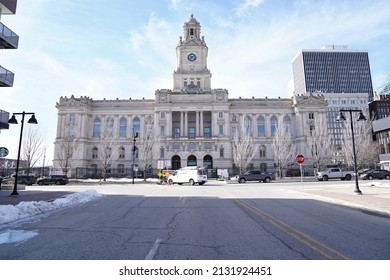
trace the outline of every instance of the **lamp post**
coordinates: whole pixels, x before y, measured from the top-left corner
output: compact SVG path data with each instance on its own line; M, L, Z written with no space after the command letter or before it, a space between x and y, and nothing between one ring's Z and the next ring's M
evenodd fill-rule
M22 141L23 131L24 123L24 119L25 115L32 115L30 119L28 121L29 124L36 124L38 123L35 117L35 113L27 113L23 111L22 113L13 113L12 117L11 118L8 122L10 124L18 124L15 115L22 115L21 126L19 142L18 153L16 166L16 170L14 186L13 191L11 194L12 195L18 195L17 188L18 175L19 169L20 157Z
M133 140L132 157L132 184L134 184L134 179L135 173L134 175L135 163L135 154L136 148L135 144L136 142L136 138L138 138L138 132L134 132L134 129L133 131Z
M359 195L363 194L362 193L359 188L358 179L357 165L356 152L355 146L354 131L352 115L352 112L359 112L359 117L356 121L365 121L366 119L364 115L363 114L362 110L346 109L341 109L340 112L339 116L337 117L337 121L345 121L346 117L344 116L343 112L349 112L350 116L350 120L352 136L353 155L354 161L355 182L355 188L354 193Z

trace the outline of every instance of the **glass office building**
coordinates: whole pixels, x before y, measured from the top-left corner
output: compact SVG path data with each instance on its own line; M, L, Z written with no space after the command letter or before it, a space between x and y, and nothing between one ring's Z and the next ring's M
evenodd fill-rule
M325 94L340 93L368 93L368 101L372 101L373 97L373 91L368 53L367 51L355 50L350 50L345 46L337 46L331 45L315 50L301 50L293 60L293 77L295 94L302 94L320 92Z

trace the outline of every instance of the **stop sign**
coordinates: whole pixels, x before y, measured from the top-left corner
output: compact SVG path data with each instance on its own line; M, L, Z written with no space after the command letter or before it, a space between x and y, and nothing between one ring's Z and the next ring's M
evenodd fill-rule
M303 157L305 156L300 154L296 156L296 159L297 163L301 164L304 163L305 158Z

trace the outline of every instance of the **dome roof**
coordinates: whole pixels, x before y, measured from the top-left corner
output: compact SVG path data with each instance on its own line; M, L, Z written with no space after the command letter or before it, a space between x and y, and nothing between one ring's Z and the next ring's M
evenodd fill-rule
M199 23L193 16L193 15L192 13L188 21L186 22L188 23L199 24Z

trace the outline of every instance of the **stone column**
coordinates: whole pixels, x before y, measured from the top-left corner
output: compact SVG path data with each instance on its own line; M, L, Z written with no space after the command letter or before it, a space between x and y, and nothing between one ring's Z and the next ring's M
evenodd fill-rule
M200 114L200 136L203 137L204 137L204 120L203 116L204 118L203 113L205 112L201 111Z
M200 137L201 136L200 125L200 116L198 116L202 113L199 111L194 112L196 113L196 137Z
M184 137L184 112L181 112L180 119L180 137Z
M184 112L184 137L187 137L188 135L188 112Z

